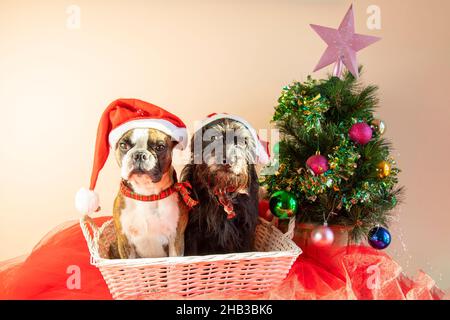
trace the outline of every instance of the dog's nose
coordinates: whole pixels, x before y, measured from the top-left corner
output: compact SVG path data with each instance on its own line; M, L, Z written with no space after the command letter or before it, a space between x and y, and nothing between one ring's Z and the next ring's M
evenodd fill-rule
M133 156L133 160L137 162L140 161L145 161L149 158L148 157L145 152L136 152Z

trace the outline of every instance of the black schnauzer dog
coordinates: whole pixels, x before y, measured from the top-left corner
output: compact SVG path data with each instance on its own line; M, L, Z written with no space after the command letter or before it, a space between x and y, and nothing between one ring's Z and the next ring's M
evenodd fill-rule
M252 133L244 123L231 118L221 118L206 124L194 134L191 145L192 156L190 164L186 165L181 174L181 180L191 182L193 195L200 203L192 209L187 227L185 231L185 255L195 255L220 254L252 251L256 227L258 220L258 196L259 186L257 174L255 169L257 145L260 141L255 141L256 135Z

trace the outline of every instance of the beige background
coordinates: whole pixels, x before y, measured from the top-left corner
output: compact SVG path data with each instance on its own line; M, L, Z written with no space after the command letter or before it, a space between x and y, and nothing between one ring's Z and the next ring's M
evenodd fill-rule
M313 23L337 27L351 1L159 1L1 1L0 5L0 146L0 260L28 252L45 233L62 222L80 217L73 207L74 194L80 186L88 186L97 122L107 104L117 97L136 97L161 105L183 118L188 125L211 112L220 111L240 114L259 128L267 128L281 88L293 80L304 80L318 61L326 46L308 25ZM359 61L365 65L364 81L379 84L382 107L378 114L387 124L387 137L392 138L396 148L395 155L402 170L401 181L407 188L405 203L398 209L399 217L391 229L395 240L388 251L412 275L420 268L428 272L444 290L450 286L450 213L448 206L450 171L448 166L450 129L449 86L449 1L370 0L355 2L357 32L381 36L384 40L359 53ZM109 213L120 175L112 160L101 173L97 189L102 199L103 214ZM380 6L382 21L381 30L368 30L366 8L373 4ZM81 29L67 29L67 6L74 3L81 8ZM331 67L314 75L324 76Z

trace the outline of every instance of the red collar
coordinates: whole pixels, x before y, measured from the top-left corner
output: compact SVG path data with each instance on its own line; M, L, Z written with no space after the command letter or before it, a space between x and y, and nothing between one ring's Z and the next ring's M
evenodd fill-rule
M174 193L174 192L178 192L181 196L185 204L190 208L191 208L198 204L198 202L190 197L190 191L192 188L189 182L179 182L175 183L166 189L162 191L158 194L146 195L142 195L135 192L127 185L125 181L122 181L120 187L120 193L125 196L132 199L140 201L156 201L161 200L168 197Z

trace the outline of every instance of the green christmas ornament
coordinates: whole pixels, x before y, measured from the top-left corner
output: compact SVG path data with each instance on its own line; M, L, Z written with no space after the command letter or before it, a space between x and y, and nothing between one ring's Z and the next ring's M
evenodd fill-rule
M271 197L269 203L269 207L272 214L280 219L288 219L294 216L298 209L298 203L296 198L293 194L283 190L274 193Z

